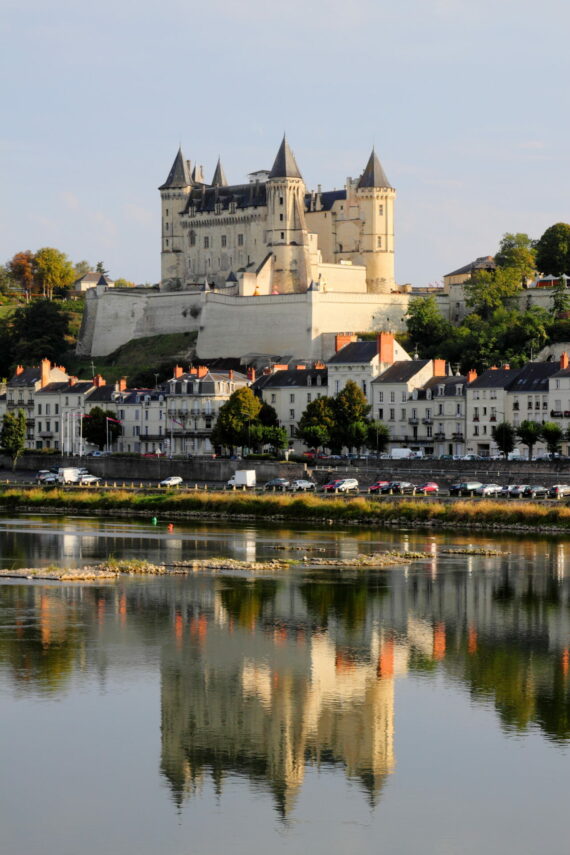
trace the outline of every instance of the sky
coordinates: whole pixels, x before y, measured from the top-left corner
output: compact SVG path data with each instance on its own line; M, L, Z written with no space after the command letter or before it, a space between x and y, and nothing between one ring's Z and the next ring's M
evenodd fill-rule
M257 0L97 0L2 0L0 78L3 110L0 126L0 264L21 250L54 245L76 261L103 262L114 278L123 277L138 283L158 281L160 274L160 200L157 188L166 178L180 143L186 158L203 165L208 181L220 155L229 181L239 183L255 169L270 168L285 130L308 188L339 188L362 172L373 144L396 191L396 281L418 285L441 282L443 275L481 255L494 254L505 231L524 231L537 238L552 223L570 220L568 45L570 7L561 0L350 0L292 0L280 4Z

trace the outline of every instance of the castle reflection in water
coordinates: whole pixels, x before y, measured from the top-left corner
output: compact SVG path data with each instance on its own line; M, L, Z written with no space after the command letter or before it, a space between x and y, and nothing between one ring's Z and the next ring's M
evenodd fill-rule
M398 681L404 677L442 673L462 685L476 701L493 706L506 732L522 733L531 725L539 727L547 739L564 744L570 739L569 658L570 629L569 588L565 575L565 544L556 542L514 541L508 544L510 554L498 557L438 556L434 538L418 545L433 552L433 560L387 572L287 574L269 579L198 576L119 581L116 585L51 587L14 585L0 587L0 673L8 672L17 691L63 692L76 672L94 670L103 681L107 670L148 668L149 650L155 651L160 673L161 719L161 772L179 806L210 779L220 792L228 775L247 776L255 786L271 792L282 817L290 812L308 769L339 764L362 788L373 805L396 765L394 700Z

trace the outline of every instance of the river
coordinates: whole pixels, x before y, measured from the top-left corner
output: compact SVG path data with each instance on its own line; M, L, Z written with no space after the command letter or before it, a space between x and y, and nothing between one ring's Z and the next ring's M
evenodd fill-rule
M0 516L0 559L2 568L89 564L107 556L147 558L156 563L223 555L250 561L310 554L346 559L384 549L411 549L429 553L430 558L382 571L292 568L278 575L216 574L130 578L104 583L46 583L3 580L0 586L0 853L10 855L200 855L275 853L429 855L567 854L566 800L570 782L570 590L567 576L569 545L565 540L395 531L178 524L169 532L165 522ZM445 554L445 548L486 545L501 550L502 555Z

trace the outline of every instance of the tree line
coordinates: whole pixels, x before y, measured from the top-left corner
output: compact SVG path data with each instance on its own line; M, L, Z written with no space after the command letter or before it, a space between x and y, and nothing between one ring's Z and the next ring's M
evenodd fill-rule
M566 440L570 441L570 429L564 431L557 423L549 421L544 423L540 423L532 420L524 420L517 428L510 423L505 421L493 427L492 435L501 453L506 457L514 450L517 440L528 449L528 457L532 460L534 447L538 442L542 441L546 444L549 455L554 455L560 452L562 441Z

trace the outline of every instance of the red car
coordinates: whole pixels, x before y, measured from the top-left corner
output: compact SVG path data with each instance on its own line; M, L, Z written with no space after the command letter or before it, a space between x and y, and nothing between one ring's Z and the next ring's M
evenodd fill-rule
M383 488L387 486L390 482L383 480L379 480L375 482L368 488L370 493L377 493L381 492Z
M418 487L417 487L416 491L424 495L432 494L433 495L437 495L439 491L439 485L435 482L428 482Z
M322 486L323 492L333 492L337 489L340 484L344 479L334 479Z

